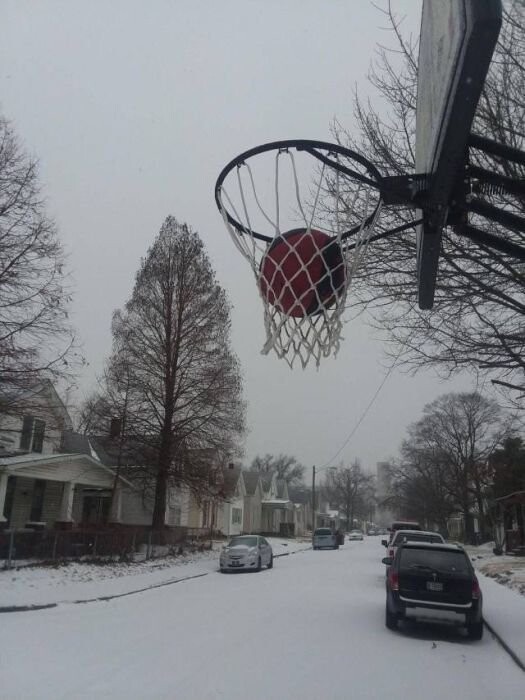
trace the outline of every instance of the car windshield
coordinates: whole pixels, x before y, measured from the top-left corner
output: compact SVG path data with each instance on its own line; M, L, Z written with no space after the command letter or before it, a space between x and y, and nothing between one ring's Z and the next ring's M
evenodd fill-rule
M417 523L403 522L397 522L392 524L391 531L394 532L398 530L421 530L421 527Z
M352 530L350 534L355 534L359 535L363 533L362 532L361 530Z
M426 569L449 573L449 572L468 573L470 570L467 557L464 552L460 551L420 549L408 547L401 549L400 566L403 570L410 569Z
M401 531L396 534L393 542L394 546L398 546L403 543L410 541L411 542L418 542L441 543L443 542L443 538L439 535L412 533L406 533Z
M316 528L314 535L317 536L322 536L331 535L332 531L328 528L318 528L317 530Z
M242 546L253 547L257 546L257 537L253 536L241 536L237 537L232 537L227 546L232 547L242 545Z

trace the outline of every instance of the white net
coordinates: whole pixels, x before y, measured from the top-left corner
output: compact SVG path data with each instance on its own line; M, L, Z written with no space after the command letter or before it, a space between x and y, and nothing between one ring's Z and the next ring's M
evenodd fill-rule
M328 165L315 162L312 171L312 160L300 162L297 152L285 149L273 154L275 161L269 178L267 161L266 173L262 175L246 161L237 167L229 184L230 194L223 186L220 193L224 221L235 245L251 266L263 305L266 340L262 349L263 355L273 351L292 367L299 362L303 368L312 360L319 366L321 359L337 354L342 337L343 313L346 307L348 290L364 257L380 211L379 195L369 186L346 176ZM241 234L228 219L226 208L244 228ZM262 179L267 186L266 191L257 191L254 183ZM260 240L258 233L263 226L270 241ZM353 228L351 239L344 240L343 234Z

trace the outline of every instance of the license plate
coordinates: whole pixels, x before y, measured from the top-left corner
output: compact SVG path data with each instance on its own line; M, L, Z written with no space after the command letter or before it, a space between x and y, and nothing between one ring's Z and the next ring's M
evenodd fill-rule
M443 584L440 582L427 582L426 584L427 590L434 591L442 591L443 589Z
M235 567L239 567L243 564L240 562L236 561L232 561L230 564L230 566Z

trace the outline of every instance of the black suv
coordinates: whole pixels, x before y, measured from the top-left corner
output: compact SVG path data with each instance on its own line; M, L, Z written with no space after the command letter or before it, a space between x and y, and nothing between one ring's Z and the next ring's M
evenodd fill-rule
M465 626L471 639L481 640L483 632L482 609L482 594L472 565L464 549L457 545L408 542L399 547L393 560L387 557L382 560L389 568L386 583L386 626L390 629L396 629L398 621L406 618L453 622Z

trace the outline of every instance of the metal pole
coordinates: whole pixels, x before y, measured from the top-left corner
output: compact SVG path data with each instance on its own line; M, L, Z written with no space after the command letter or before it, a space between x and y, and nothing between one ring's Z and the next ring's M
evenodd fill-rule
M316 506L315 487L315 476L316 470L314 465L312 468L312 535L316 525L315 510Z
M8 559L7 564L7 569L10 569L11 567L12 558L14 549L14 544L15 530L13 527L10 532L9 545Z

